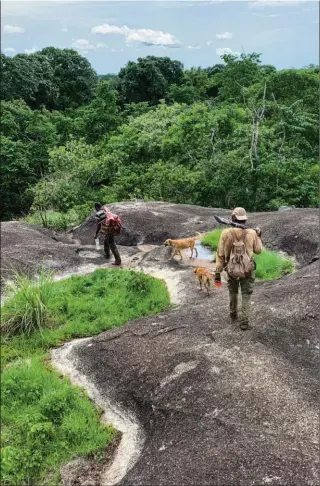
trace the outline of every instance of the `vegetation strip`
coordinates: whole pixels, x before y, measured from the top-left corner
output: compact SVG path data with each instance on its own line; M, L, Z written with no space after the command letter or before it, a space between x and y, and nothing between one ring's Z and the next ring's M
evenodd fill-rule
M240 203L250 212L276 210L284 204L299 207L318 207L319 104L318 93L319 66L310 66L300 69L277 70L274 66L261 64L261 54L222 55L220 62L207 68L185 69L181 62L167 57L146 56L129 63L116 74L98 78L87 59L73 50L48 47L32 54L1 55L2 91L2 121L0 129L1 140L3 211L4 219L8 220L28 215L28 221L62 229L78 224L90 213L94 200L106 203L138 198L213 207L233 208Z
M46 351L76 337L90 336L122 325L131 319L160 312L169 307L169 297L164 283L138 272L123 270L98 270L87 276L76 276L54 283L43 274L36 283L29 281L26 277L20 278L19 286L15 295L3 305L2 333L6 333L3 340L2 357L3 372L1 384L3 401L1 446L2 462L2 480L4 485L39 484L58 485L60 466L78 456L94 455L98 459L103 457L106 445L114 439L116 432L112 426L100 425L100 412L96 410L84 391L70 385L68 380L59 376L49 365ZM18 334L17 322L28 323L23 334ZM43 321L37 321L34 316L39 315L41 308ZM30 313L30 306L36 312ZM25 310L25 320L21 319ZM46 301L49 291L51 297Z

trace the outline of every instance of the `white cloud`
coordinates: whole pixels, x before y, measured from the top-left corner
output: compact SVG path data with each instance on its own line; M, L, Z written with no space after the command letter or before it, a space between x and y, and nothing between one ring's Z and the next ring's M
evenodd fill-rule
M83 39L72 39L73 41L71 47L85 54L86 54L90 51L96 50L99 49L109 49L109 46L105 44L100 42L96 44L90 44L89 40Z
M30 49L26 49L23 51L27 54L32 54L38 51L40 49L36 46L34 46Z
M211 46L213 42L211 41L207 41L206 44L207 46Z
M226 33L216 34L216 38L219 39L232 39L233 35L233 34L229 32L224 32Z
M94 46L90 44L88 40L84 39L73 39L72 46L73 48L78 50L80 51L84 51L88 52L90 50L94 50L95 48Z
M226 47L224 48L217 48L216 50L216 54L220 56L224 55L228 55L230 54L239 56L241 54L238 52L232 51L232 49Z
M67 27L63 27L65 28L62 28L62 32L68 32L68 28Z
M25 31L24 28L21 27L16 25L4 25L3 28L3 33L6 34L19 34L24 32Z
M200 49L201 47L201 45L189 45L188 44L187 49Z
M180 43L172 34L154 30L150 29L132 29L126 26L119 26L107 24L102 25L93 27L91 32L96 34L113 35L120 35L125 36L126 42L130 43L134 42L141 43L148 46L155 46L178 47L180 46Z
M12 54L16 53L16 49L11 47L6 47L8 48L4 48L3 51L5 54L9 54L12 53Z

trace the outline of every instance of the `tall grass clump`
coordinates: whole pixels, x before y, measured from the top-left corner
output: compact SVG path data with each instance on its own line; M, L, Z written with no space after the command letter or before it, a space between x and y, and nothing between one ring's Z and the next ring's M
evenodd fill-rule
M257 279L264 280L273 280L284 276L284 275L292 273L294 269L293 261L287 258L283 258L280 254L276 252L263 249L261 254L253 256L257 265L255 274Z
M293 273L294 265L292 260L288 258L284 258L281 254L269 250L263 249L260 255L254 255L254 259L256 263L256 270L255 275L258 280L271 280L279 278L287 274ZM208 246L215 251L217 250L220 237L223 230L222 229L218 229L205 234L201 242L203 245Z
M34 331L43 329L48 325L50 318L49 306L53 290L52 284L53 280L53 273L41 267L39 274L36 277L32 278L17 271L14 272L13 282L8 289L8 299L4 304L2 308L2 316L1 329L8 335L24 334L28 335Z

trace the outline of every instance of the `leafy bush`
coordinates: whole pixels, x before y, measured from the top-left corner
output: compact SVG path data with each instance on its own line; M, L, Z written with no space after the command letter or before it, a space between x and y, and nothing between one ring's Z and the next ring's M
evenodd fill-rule
M50 313L48 307L52 294L52 282L53 274L42 268L39 274L36 278L32 279L25 275L14 272L14 283L10 286L9 291L14 296L5 303L2 310L2 318L1 327L7 334L12 335L19 333L29 334L36 330L40 330L48 325L50 318Z
M29 214L25 219L26 222L32 224L42 225L48 228L53 229L59 231L63 231L71 228L78 225L82 221L79 215L75 210L71 210L66 213L51 210L44 213L39 212L41 211L35 211Z
M257 266L255 274L257 279L262 280L271 280L279 278L287 274L292 273L294 269L294 265L292 260L287 258L282 257L279 253L272 251L263 249L260 255L253 255ZM214 250L217 250L220 237L223 230L221 229L217 229L213 231L205 234L201 241L203 245L208 246Z

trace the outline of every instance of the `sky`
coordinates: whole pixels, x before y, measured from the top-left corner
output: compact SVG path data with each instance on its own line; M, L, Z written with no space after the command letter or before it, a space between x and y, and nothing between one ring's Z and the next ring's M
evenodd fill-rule
M126 63L148 55L165 56L181 61L187 69L193 66L207 67L221 62L220 56L225 53L260 52L262 63L275 65L277 69L298 68L312 64L319 64L319 5L316 0L308 1L273 0L269 1L256 0L251 2L222 0L214 1L181 0L177 1L133 1L57 0L53 2L37 1L8 1L1 1L1 51L10 56L20 53L31 53L48 46L63 48L73 48L86 57L98 74L117 73Z

